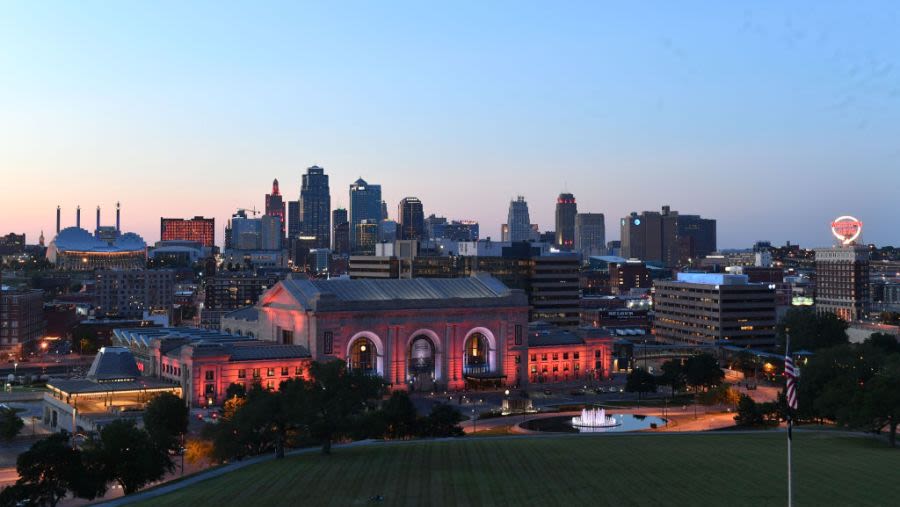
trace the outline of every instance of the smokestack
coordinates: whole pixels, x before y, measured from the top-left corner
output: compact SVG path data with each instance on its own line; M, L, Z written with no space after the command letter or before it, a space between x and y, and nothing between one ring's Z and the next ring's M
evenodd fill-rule
M101 210L99 205L97 206L96 215L96 231L99 232L100 226L100 222Z
M57 206L56 215L56 234L58 235L60 231L61 219L61 209L59 205Z
M117 233L120 232L120 204L118 201L116 204L116 229Z
M81 216L80 209L80 205L78 205L76 211L76 227L80 228L80 220Z

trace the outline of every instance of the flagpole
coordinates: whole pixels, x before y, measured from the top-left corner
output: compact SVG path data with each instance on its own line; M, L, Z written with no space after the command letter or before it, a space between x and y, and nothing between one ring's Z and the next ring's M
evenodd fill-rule
M787 477L788 507L793 507L792 462L792 423L791 404L788 400L786 404L787 434ZM785 355L788 359L790 356L790 336L788 333L786 339L786 346ZM787 395L787 387L785 392Z

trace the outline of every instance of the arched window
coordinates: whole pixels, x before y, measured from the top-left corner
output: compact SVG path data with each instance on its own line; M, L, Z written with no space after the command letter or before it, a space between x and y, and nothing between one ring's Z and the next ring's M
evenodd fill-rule
M482 334L477 332L470 335L466 342L464 355L466 368L482 368L488 366L488 343L486 337Z
M434 373L435 365L435 349L434 345L429 337L425 335L417 335L411 343L409 353L409 367L410 373L414 375L422 373Z
M353 342L350 352L350 369L373 373L376 371L376 350L373 342L367 338L362 337Z

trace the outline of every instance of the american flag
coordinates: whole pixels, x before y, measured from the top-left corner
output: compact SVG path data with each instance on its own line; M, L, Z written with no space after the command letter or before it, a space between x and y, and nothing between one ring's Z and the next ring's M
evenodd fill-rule
M787 402L789 408L795 410L797 409L796 379L797 375L796 367L792 358L789 355L785 357L786 394Z

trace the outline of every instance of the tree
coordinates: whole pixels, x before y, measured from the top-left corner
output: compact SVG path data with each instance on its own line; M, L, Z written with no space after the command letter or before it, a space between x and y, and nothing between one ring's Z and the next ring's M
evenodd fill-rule
M55 506L66 494L75 474L80 467L80 457L78 451L74 450L69 443L69 435L63 432L54 434L33 444L29 450L18 456L16 469L20 477L16 483L19 488L19 494L27 494L26 498L34 504Z
M871 422L877 432L886 425L888 429L890 446L895 448L897 428L900 423L900 355L895 354L887 362L881 370L877 373L864 385L862 393L859 397L857 417L861 417Z
M0 438L8 442L16 437L24 426L24 422L18 415L17 411L11 408L3 407L0 410Z
M158 447L167 451L180 448L180 437L186 433L189 419L189 410L182 399L177 395L166 392L158 395L151 399L146 405L143 417L144 427Z
M885 354L893 354L900 353L900 341L898 341L898 337L891 334L877 332L871 334L869 338L865 340L865 344L881 349Z
M237 397L240 398L244 398L247 393L246 389L243 384L235 383L231 383L226 390L226 399L229 399Z
M734 418L739 426L756 426L762 424L762 416L755 401L749 396L745 394L742 394L738 402L737 414Z
M625 389L628 392L637 392L640 400L643 393L647 393L654 392L656 388L655 377L644 369L640 368L635 368L627 374Z
M717 385L723 381L724 375L715 357L707 353L692 356L687 360L684 367L686 384L693 386L695 389L704 388L708 388Z
M673 359L665 362L661 365L662 374L657 382L662 385L668 385L671 389L673 398L678 390L685 386L685 375L683 366L680 360Z
M812 308L791 307L777 326L777 338L780 348L784 351L787 333L791 336L791 350L808 350L812 351L848 343L848 337L846 331L849 323L831 313L817 314Z
M214 445L210 440L202 439L190 439L186 441L185 448L185 458L188 463L195 464L211 461L214 455Z
M420 421L419 432L421 436L434 438L451 437L459 437L465 434L459 423L465 419L456 407L443 403L437 403L432 409L429 415L425 417Z
M406 392L402 391L395 391L388 400L383 403L382 410L382 416L385 424L384 431L384 437L393 439L406 438L415 434L417 429L417 416L416 409Z
M330 454L331 445L335 437L346 434L353 426L355 417L368 408L367 404L382 393L384 385L381 378L369 375L361 371L348 370L345 363L339 360L324 362L313 362L309 370L313 379L310 385L309 398L302 415L312 436L322 443L322 454Z
M122 488L125 495L132 494L151 482L161 479L167 471L173 468L172 463L166 451L158 447L147 432L136 427L133 421L118 419L103 427L98 438L88 443L95 457L106 472L109 479L118 483Z

